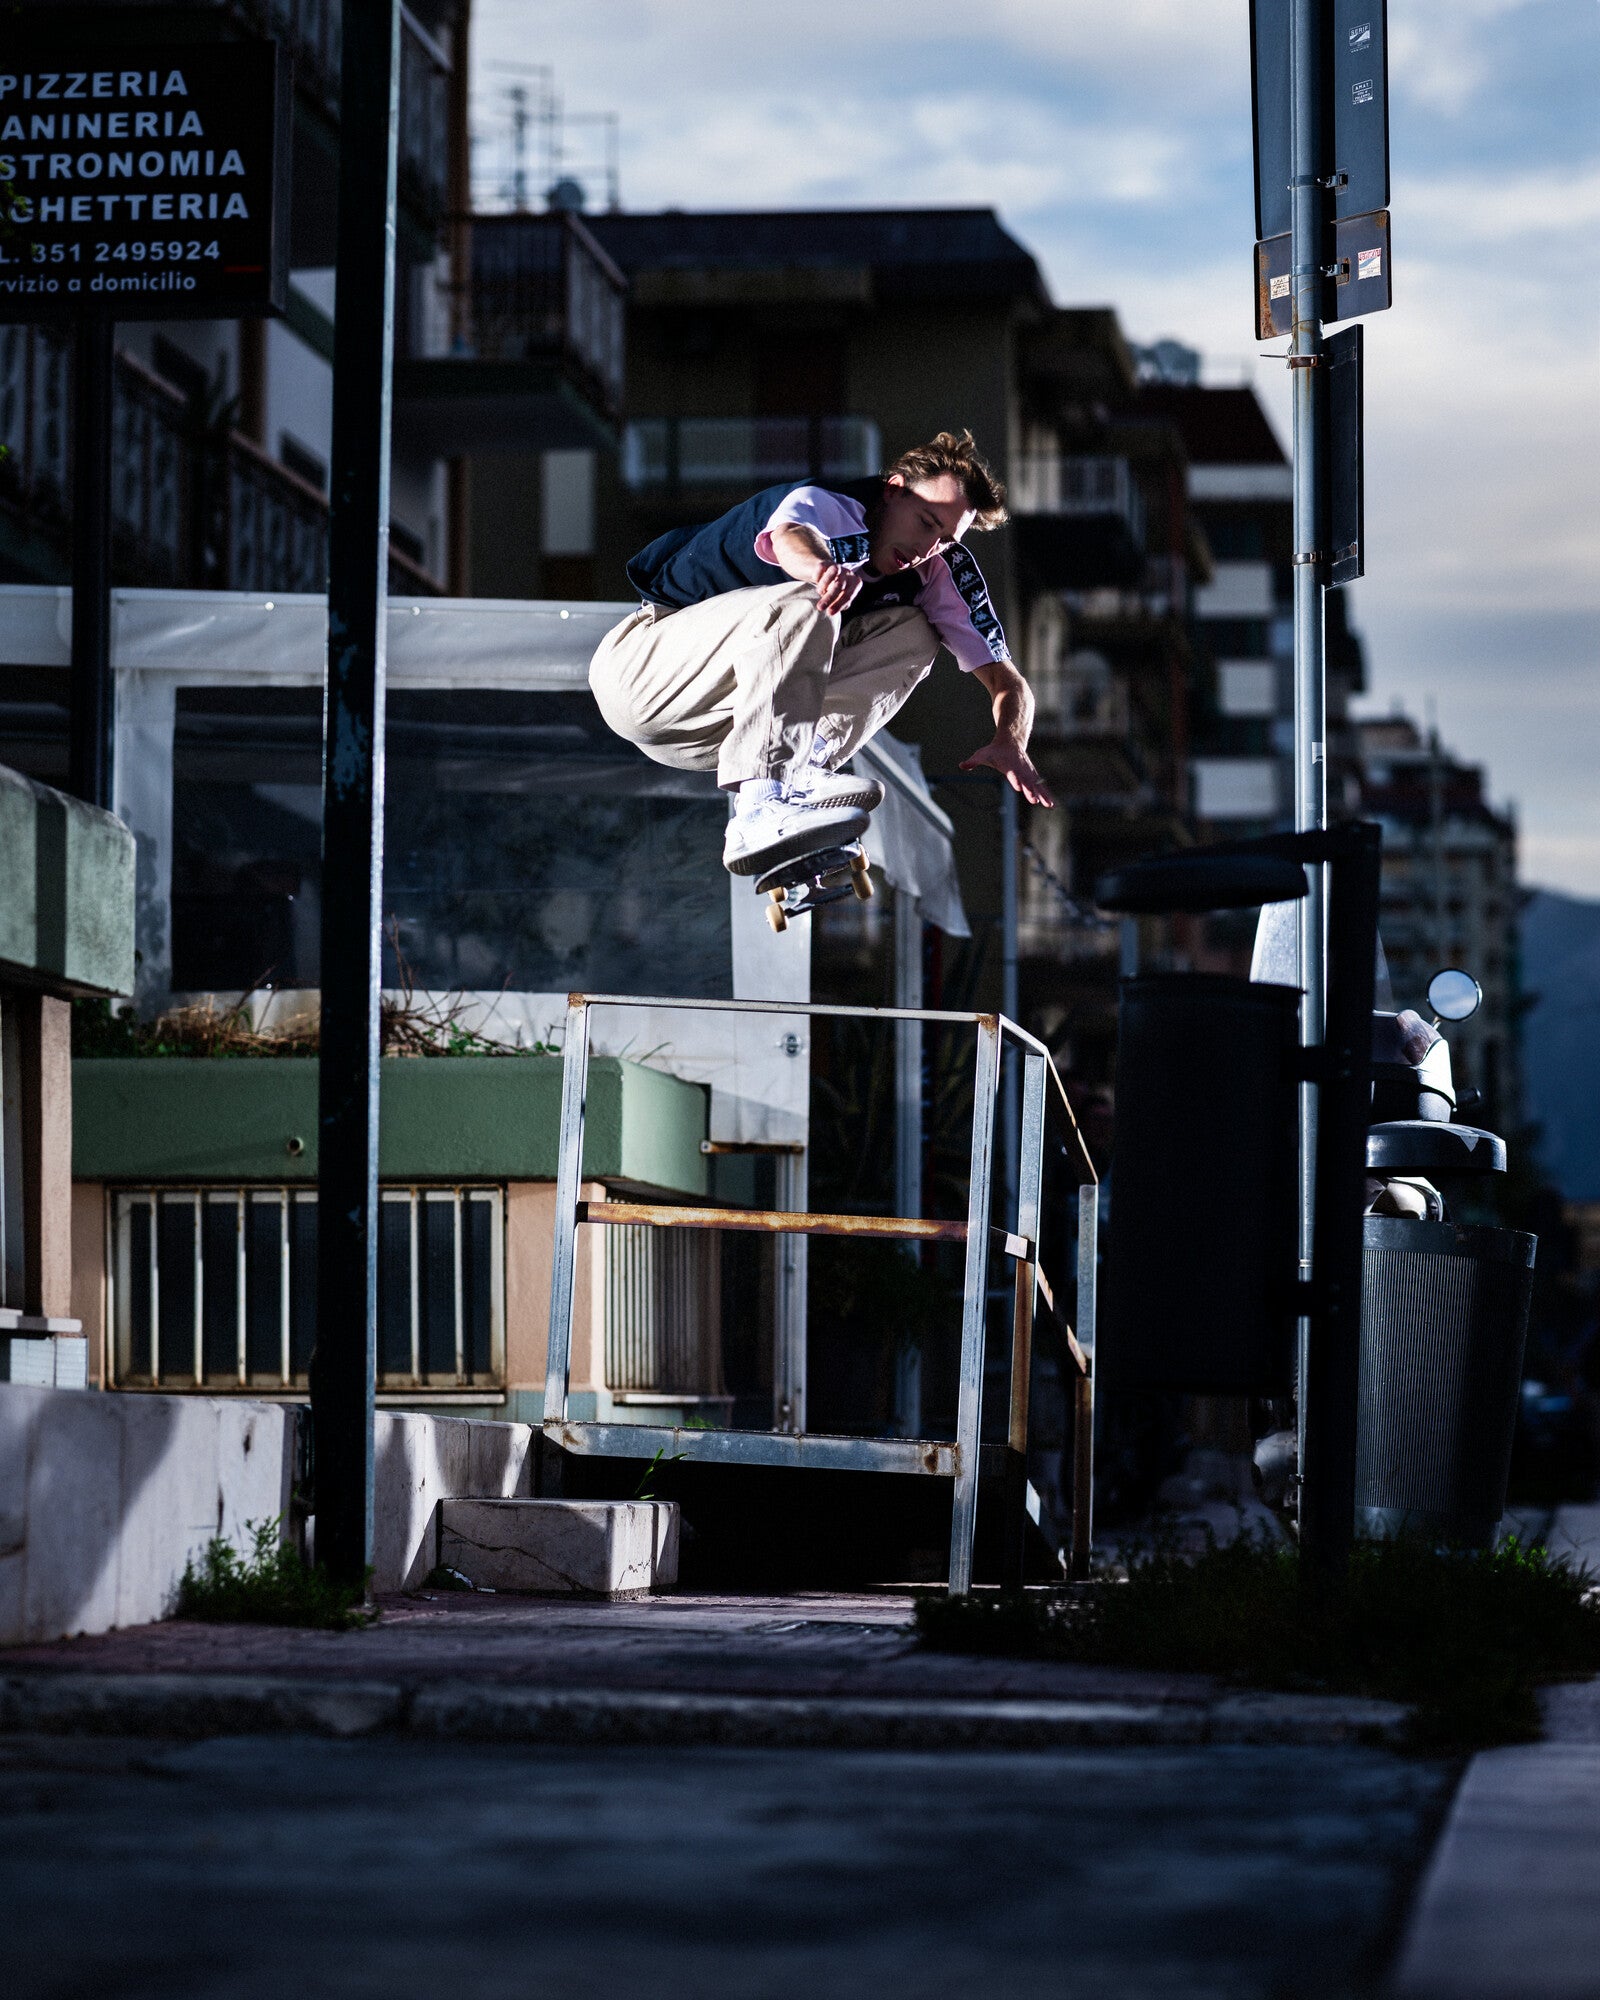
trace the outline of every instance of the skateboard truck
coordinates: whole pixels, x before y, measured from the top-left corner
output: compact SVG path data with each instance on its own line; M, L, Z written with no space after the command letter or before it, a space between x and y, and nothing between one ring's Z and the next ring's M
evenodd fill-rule
M772 929L781 934L790 920L848 896L867 901L873 894L868 861L858 841L795 857L757 876L755 891L770 898L765 913Z

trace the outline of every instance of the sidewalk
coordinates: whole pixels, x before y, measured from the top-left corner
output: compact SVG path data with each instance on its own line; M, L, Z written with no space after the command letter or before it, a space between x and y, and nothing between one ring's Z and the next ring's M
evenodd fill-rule
M295 1730L349 1737L382 1732L488 1741L714 1743L770 1746L1031 1747L1118 1744L1397 1742L1406 1717L1396 1705L1344 1697L1238 1693L1200 1676L933 1654L915 1646L912 1597L907 1592L769 1598L681 1595L615 1604L453 1593L386 1598L377 1626L343 1634L171 1622L0 1653L0 1730L193 1737Z
M1543 1698L1546 1741L1478 1754L1464 1777L1417 1898L1395 1975L1395 2000L1596 2000L1600 1993L1600 1680L1551 1687ZM1600 1569L1600 1505L1559 1508L1547 1534L1550 1548Z

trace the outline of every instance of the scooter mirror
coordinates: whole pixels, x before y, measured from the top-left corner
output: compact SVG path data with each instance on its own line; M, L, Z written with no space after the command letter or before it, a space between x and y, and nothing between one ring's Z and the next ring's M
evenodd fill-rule
M1456 968L1447 968L1435 974L1427 989L1428 1002L1437 1018L1454 1022L1463 1021L1476 1012L1482 1001L1482 991L1476 979L1464 971Z

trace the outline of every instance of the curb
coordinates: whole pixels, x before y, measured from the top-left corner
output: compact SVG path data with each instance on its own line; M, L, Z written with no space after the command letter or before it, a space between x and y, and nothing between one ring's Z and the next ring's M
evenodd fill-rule
M19 1675L0 1679L0 1734L202 1737L298 1733L347 1739L385 1733L425 1740L594 1745L898 1749L916 1750L1219 1745L1400 1745L1410 1712L1395 1704L1357 1698L1261 1694L1227 1696L1205 1703L1022 1700L928 1701L730 1696L647 1692L544 1690L459 1682L407 1688L397 1684L222 1675Z

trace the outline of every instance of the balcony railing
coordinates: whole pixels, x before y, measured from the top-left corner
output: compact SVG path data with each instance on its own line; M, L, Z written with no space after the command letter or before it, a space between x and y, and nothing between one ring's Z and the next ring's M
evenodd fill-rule
M186 398L128 356L118 355L114 379L111 496L114 566L119 577L142 585L290 592L326 589L328 504L319 489L285 469L236 431L203 420ZM0 507L22 536L55 548L58 566L64 568L70 509L72 438L69 346L50 329L15 325L0 327ZM417 565L391 551L390 588L405 595L437 594L441 586Z
M1069 670L1048 672L1034 680L1038 726L1069 738L1123 739L1129 735L1131 724L1127 684L1119 680L1077 675Z
M644 418L628 423L623 438L623 476L630 489L643 490L689 486L758 486L815 477L837 480L869 476L881 467L879 427L868 417L687 418Z
M448 179L448 84L450 57L407 9L402 9L399 167L402 189L431 216L437 216L446 204ZM343 11L342 0L223 0L227 10L254 32L280 40L294 56L296 84L332 117L338 116Z
M1145 508L1143 494L1125 458L1098 456L1078 456L1044 452L1021 453L1013 462L1010 501L1012 511L1018 515L1117 516L1126 524L1135 542L1143 547L1145 536Z
M454 268L467 276L452 280L447 259L421 277L422 296L412 322L409 353L416 360L451 358L491 361L572 360L589 376L601 401L613 413L620 408L624 377L626 280L578 217L565 212L458 217L453 224Z

